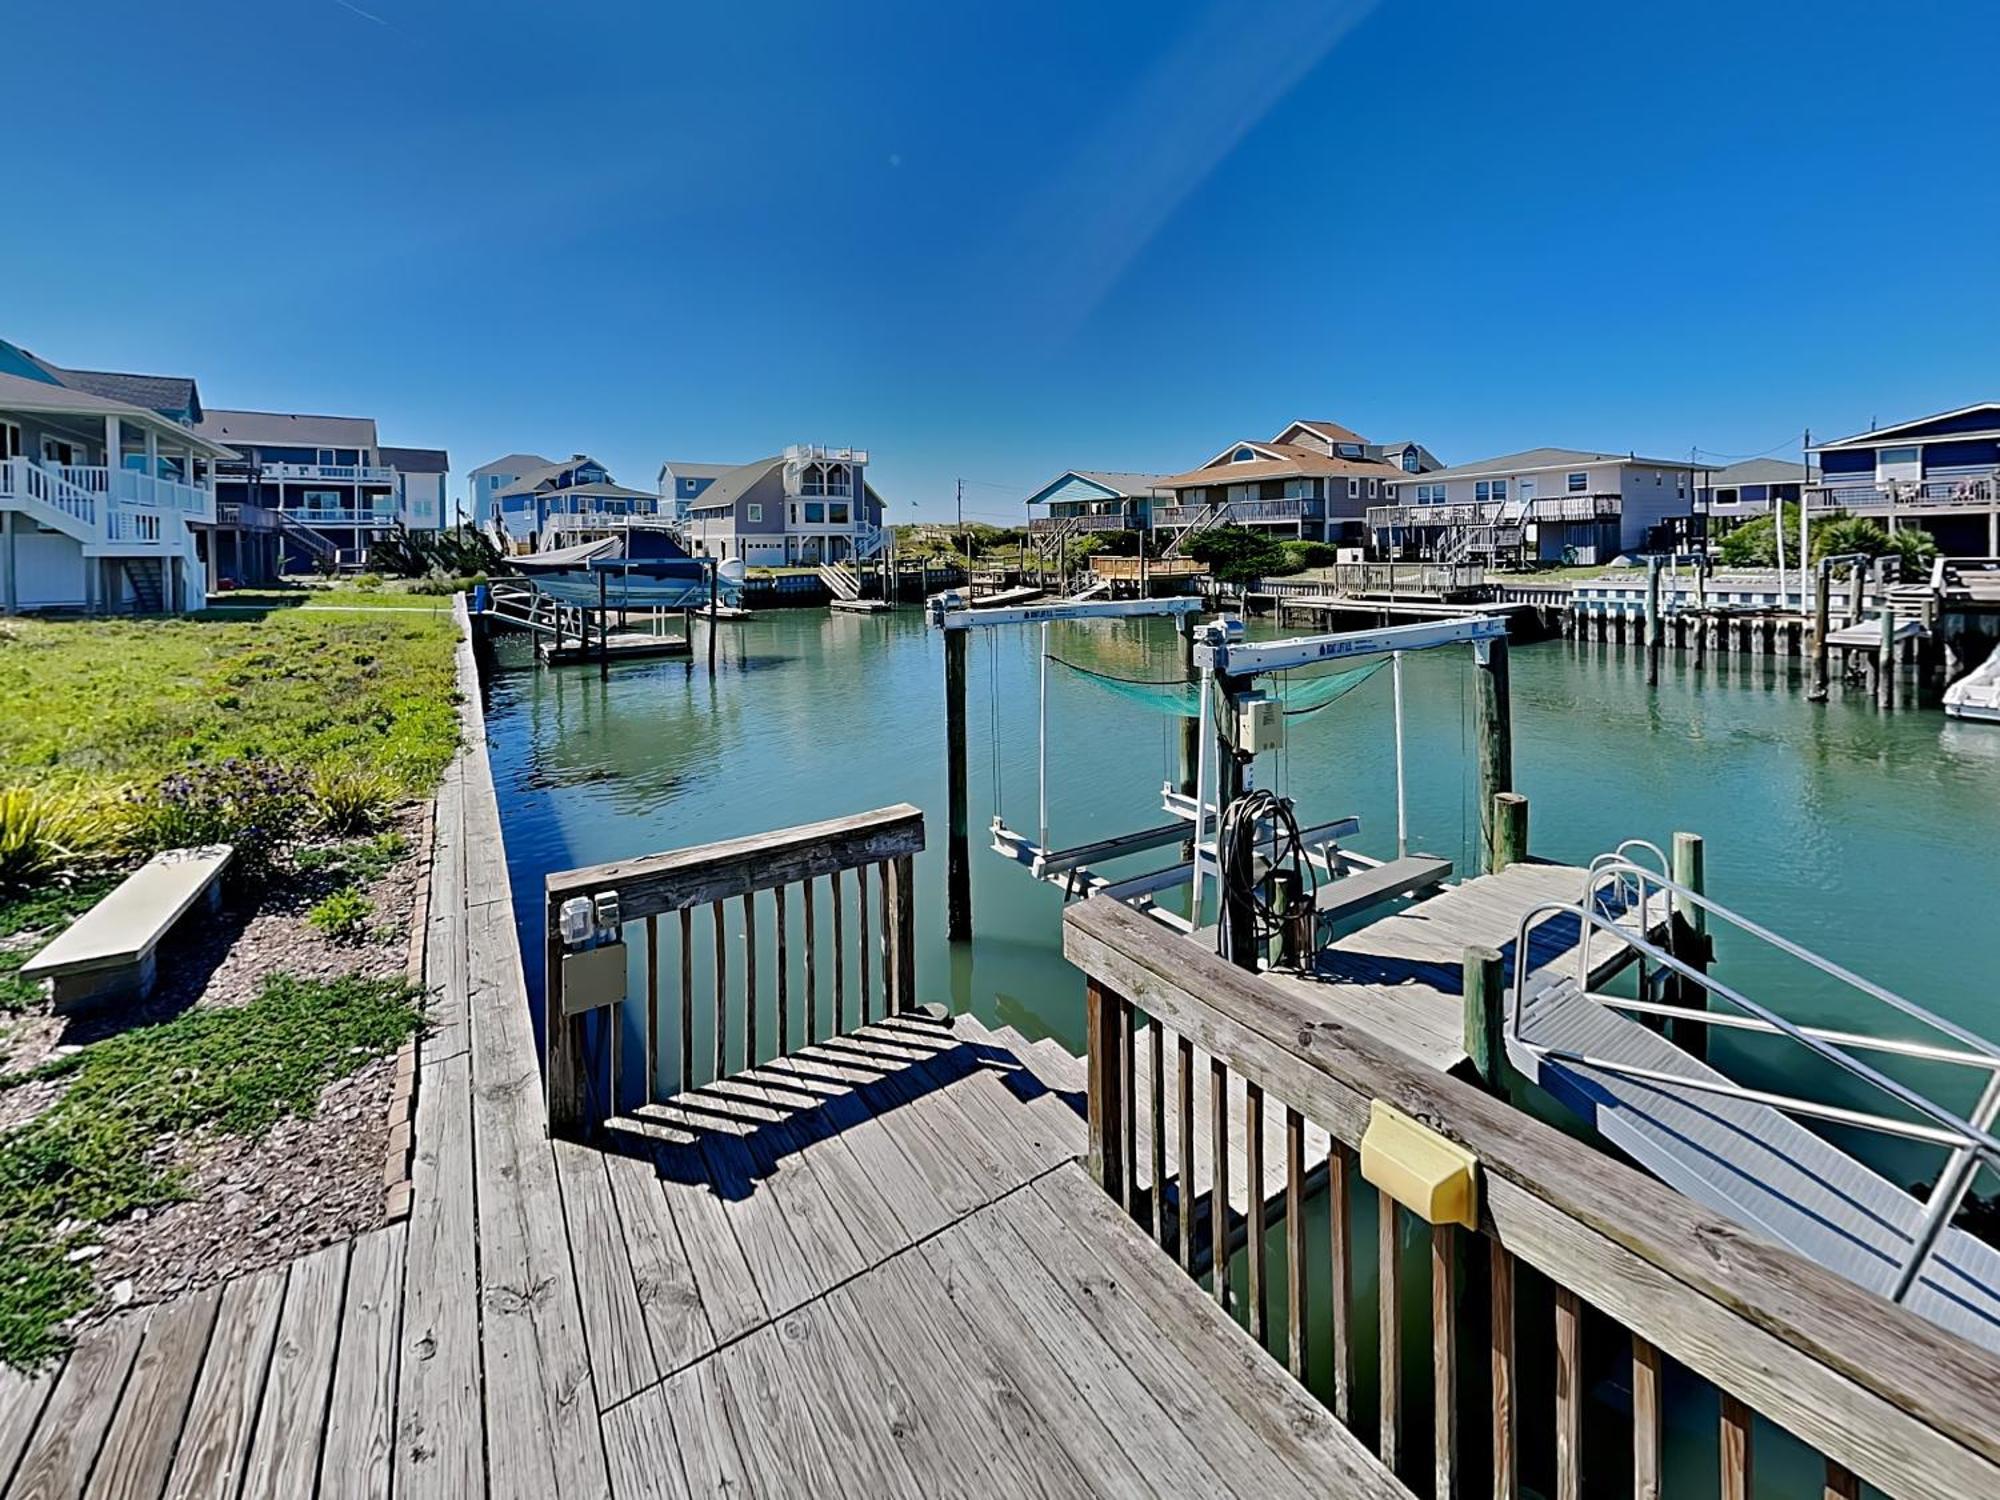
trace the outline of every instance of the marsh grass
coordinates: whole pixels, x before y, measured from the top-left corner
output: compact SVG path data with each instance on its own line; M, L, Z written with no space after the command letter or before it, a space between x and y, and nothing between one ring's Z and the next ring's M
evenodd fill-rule
M121 1033L20 1075L0 1079L0 1087L16 1087L30 1080L61 1079L64 1090L44 1111L0 1137L0 1361L19 1367L39 1363L62 1347L60 1321L92 1304L90 1266L65 1257L91 1237L91 1226L177 1199L183 1192L183 1172L158 1149L164 1138L203 1128L256 1139L287 1115L310 1116L325 1086L398 1048L420 1026L419 989L405 982L354 977L315 982L278 974L247 1005L191 1011L160 1024Z

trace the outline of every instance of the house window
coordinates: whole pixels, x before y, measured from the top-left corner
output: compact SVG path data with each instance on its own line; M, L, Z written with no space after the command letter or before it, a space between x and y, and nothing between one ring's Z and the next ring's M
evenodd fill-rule
M837 525L849 525L850 508L847 502L829 502L827 507L829 523Z
M763 519L763 504L754 502L748 504L746 508L746 520L752 523L761 523Z
M1246 446L1237 448L1232 455L1231 461L1239 463L1256 461L1257 455L1253 449Z
M1370 499L1378 498L1379 490L1379 481L1373 477L1368 480L1368 495Z
M0 460L10 459L20 456L22 443L21 429L19 425L10 422L0 423Z
M1487 502L1490 498L1490 483L1484 480L1476 481L1475 490L1475 498L1477 502Z
M1360 482L1358 478L1350 477L1348 480L1348 494L1350 498L1358 498L1360 493Z
M805 519L807 524L824 524L826 505L822 502L809 501L804 504Z
M1568 474L1566 478L1566 488L1569 493L1582 493L1588 490L1588 472L1574 472Z
M1419 471L1420 458L1417 450L1413 447L1404 450L1401 456L1401 467L1407 472L1415 473Z
M1338 455L1343 458L1358 459L1363 455L1360 445L1353 443L1341 443L1337 445Z
M1739 490L1731 488L1723 488L1715 491L1713 495L1714 502L1725 504L1735 504L1739 498Z
M1291 479L1286 481L1285 488L1285 499L1304 499L1313 498L1311 489L1312 481L1305 479Z
M1886 448L1879 450L1877 457L1878 467L1898 465L1913 465L1918 463L1920 458L1920 447L1912 445L1900 447Z

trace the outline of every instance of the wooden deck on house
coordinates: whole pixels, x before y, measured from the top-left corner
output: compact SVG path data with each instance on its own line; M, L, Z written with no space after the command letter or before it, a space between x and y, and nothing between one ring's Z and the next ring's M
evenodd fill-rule
M474 741L451 768L439 798L426 966L436 1028L421 1047L411 1214L402 1222L188 1299L114 1318L86 1332L65 1362L31 1377L0 1371L0 1489L8 1496L577 1496L873 1494L1213 1494L1387 1496L1409 1493L1093 1184L1083 1166L1082 1066L1051 1044L914 1014L879 1022L614 1121L603 1149L551 1138L475 691Z

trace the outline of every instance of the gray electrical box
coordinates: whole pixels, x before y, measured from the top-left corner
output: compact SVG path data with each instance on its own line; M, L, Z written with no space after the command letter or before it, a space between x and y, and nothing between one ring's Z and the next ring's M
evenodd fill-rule
M627 946L623 941L614 941L590 948L563 954L561 967L562 1007L564 1015L573 1015L616 1004L626 998Z

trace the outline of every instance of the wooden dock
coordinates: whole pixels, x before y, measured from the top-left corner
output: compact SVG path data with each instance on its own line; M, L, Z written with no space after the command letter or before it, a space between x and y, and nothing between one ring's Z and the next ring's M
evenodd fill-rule
M1410 1058L1440 1072L1461 1071L1466 1063L1462 956L1469 945L1498 950L1511 983L1517 934L1522 914L1548 901L1575 902L1582 895L1586 873L1582 868L1530 860L1451 887L1337 940L1321 953L1310 976L1273 972L1266 979L1324 1011L1328 1018L1370 1034ZM1531 967L1543 978L1570 971L1579 934L1576 921L1557 917L1536 929L1531 936ZM1630 958L1623 945L1606 938L1596 945L1592 984L1602 982ZM1655 936L1664 931L1663 913L1653 922ZM1633 913L1621 925L1637 922Z
M1166 1258L1084 1172L1081 1067L1054 1047L963 1018L879 1017L614 1120L598 1145L552 1137L475 690L465 694L469 742L448 772L438 801L426 963L433 1025L420 1050L410 1217L284 1266L94 1326L64 1361L31 1375L0 1371L0 1492L14 1496L584 1496L870 1494L1190 1494L1407 1496L1388 1470Z
M692 644L686 636L625 631L613 631L602 637L593 636L584 644L573 640L558 643L547 639L538 643L537 653L543 664L556 665L688 656L692 654Z

